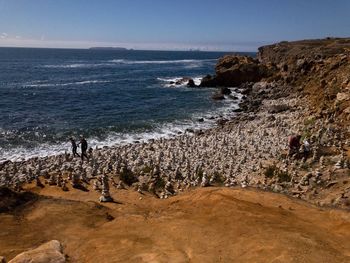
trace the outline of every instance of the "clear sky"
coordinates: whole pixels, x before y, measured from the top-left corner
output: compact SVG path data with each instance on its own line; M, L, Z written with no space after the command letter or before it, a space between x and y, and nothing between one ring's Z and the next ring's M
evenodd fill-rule
M328 36L339 37L350 37L350 0L0 0L0 46L68 47L79 48L84 48L92 46L120 46L139 49L166 49L170 50L194 48L199 48L205 50L222 50L251 51L264 44L285 40L293 40L309 38L323 38Z

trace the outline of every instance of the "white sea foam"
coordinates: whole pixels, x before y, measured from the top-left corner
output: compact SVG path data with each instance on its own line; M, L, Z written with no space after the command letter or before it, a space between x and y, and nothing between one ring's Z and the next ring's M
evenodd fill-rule
M218 59L197 59L199 60L193 59L174 60L133 60L117 59L113 59L115 60L111 60L108 62L123 64L168 64L187 63L192 63L216 61Z
M104 63L80 63L66 64L48 65L44 65L41 67L48 68L57 69L64 68L62 69L77 68L92 68L107 67L111 67L115 66L115 63L107 62L108 63L102 62Z
M218 59L194 59L172 60L136 60L118 59L114 59L112 60L104 61L100 61L97 63L78 63L64 64L44 65L41 67L48 68L54 68L52 69L61 68L84 68L107 67L113 67L118 64L125 64L129 65L138 64L186 64L188 65L184 67L188 67L191 68L200 66L202 62L214 62Z
M62 86L81 85L93 84L102 83L109 83L112 81L100 80L88 80L84 81L71 82L63 83L46 83L36 82L25 84L23 84L23 87L53 87Z
M170 77L168 78L157 78L157 80L163 82L163 86L166 87L182 87L187 85L188 83L189 82L182 77ZM194 77L192 78L196 86L200 85L202 78L203 77Z
M89 66L94 64L82 64L78 63L80 64L66 64L50 65L45 65L42 67L47 68L79 68Z
M193 78L195 85L199 86L197 85L201 85L200 84L202 80L202 77L195 77Z
M94 138L88 138L89 147L101 147L108 146L110 147L138 142L146 142L152 139L169 138L177 136L180 133L185 133L187 129L197 130L201 129L204 130L215 126L217 118L212 119L219 116L225 118L230 118L236 114L232 111L238 108L238 101L228 100L223 101L224 105L218 109L213 111L209 111L202 113L193 114L190 119L180 121L176 121L162 125L159 127L151 131L135 133L110 133L105 139L101 140ZM28 149L20 147L13 149L7 150L0 148L0 162L6 160L18 161L25 160L35 157L42 157L61 154L65 152L65 151L70 152L70 144L67 142L59 144L43 144L36 148L32 149ZM204 118L205 122L198 122L198 118ZM238 94L233 94L241 100L242 95Z

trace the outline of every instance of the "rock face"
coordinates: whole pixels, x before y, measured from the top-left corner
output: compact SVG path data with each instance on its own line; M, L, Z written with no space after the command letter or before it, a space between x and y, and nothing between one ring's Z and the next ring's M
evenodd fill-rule
M272 65L275 69L273 76L269 77L270 82L277 82L281 85L295 86L294 93L307 95L313 111L319 116L336 116L342 120L341 122L345 127L350 118L350 111L346 110L350 105L350 79L349 75L350 55L350 38L328 38L324 39L305 40L290 42L285 41L271 45L264 46L259 48L258 58L261 64Z
M65 256L63 254L62 247L59 241L55 240L52 240L42 245L35 249L24 252L18 255L13 259L8 262L9 263L62 263L66 262Z
M208 74L207 76L206 74L206 76L202 78L200 85L200 87L214 87L218 86L218 82L216 78Z
M216 66L216 75L212 77L208 75L202 79L200 86L203 87L215 87L219 86L226 87L237 87L243 83L250 82L256 82L261 80L262 78L267 77L271 74L269 69L266 65L262 64L256 59L247 56L230 55L222 57Z
M290 70L290 66L294 67L291 62L294 60L295 66L301 68L306 66L309 60L322 60L333 57L338 54L344 54L349 53L350 38L326 38L328 39L323 39L303 40L291 42L284 41L276 44L263 46L258 49L259 51L257 57L261 63L272 63L278 65L280 64L282 69L283 66L285 71Z
M230 89L226 87L222 87L218 90L220 91L215 92L212 96L212 99L215 100L223 100L225 99L225 95L230 95L232 93Z

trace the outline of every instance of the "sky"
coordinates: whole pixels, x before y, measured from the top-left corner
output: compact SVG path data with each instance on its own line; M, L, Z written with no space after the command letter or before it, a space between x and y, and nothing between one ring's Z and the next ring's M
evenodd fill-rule
M259 46L280 41L330 37L350 37L350 0L0 0L0 46L80 48L86 48L94 46L117 46L138 49L183 50L192 49L230 51L255 51Z

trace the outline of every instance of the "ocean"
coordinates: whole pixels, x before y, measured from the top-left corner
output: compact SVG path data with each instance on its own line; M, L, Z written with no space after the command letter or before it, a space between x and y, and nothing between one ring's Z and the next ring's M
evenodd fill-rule
M68 139L70 137L78 138L80 134L85 136L90 147L105 146L175 136L189 128L196 129L205 129L214 125L216 116L228 117L233 114L233 109L237 108L237 100L212 101L211 96L215 89L208 88L189 88L184 85L176 85L171 82L183 77L192 77L198 85L201 78L207 74L213 74L218 58L226 54L222 52L133 51L57 49L6 48L0 48L0 160L16 160L61 153L70 149ZM204 118L204 122L199 122L198 118Z

